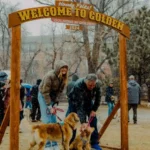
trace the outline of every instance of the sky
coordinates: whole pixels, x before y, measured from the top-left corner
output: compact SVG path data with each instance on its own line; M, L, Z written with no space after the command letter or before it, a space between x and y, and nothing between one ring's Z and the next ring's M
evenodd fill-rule
M46 34L45 28L46 30L45 25L48 24L50 22L50 18L47 19L41 19L29 22L23 24L23 26L25 26L28 31L29 33L30 31L30 34L35 36L38 35L42 34ZM18 7L20 10L28 8L37 7L44 6L40 4L39 5L36 1L35 3L35 0L1 0L3 1L7 2L5 1L11 2L12 5L14 5L18 3L19 3L19 6ZM148 4L148 2L150 7L150 0L138 0L141 1L142 4L143 2ZM58 25L58 24L57 25L60 29L61 25ZM54 2L56 0L49 0Z
M41 19L33 21L29 21L29 22L23 24L23 26L25 26L28 31L29 32L34 36L39 35L45 30L43 29L45 25L46 24L50 22L49 20L50 18L48 19ZM35 3L35 0L9 0L10 3L14 5L14 4L19 3L18 7L20 10L28 8L37 7L44 6L40 4L39 5L36 1ZM3 0L5 1L7 0Z

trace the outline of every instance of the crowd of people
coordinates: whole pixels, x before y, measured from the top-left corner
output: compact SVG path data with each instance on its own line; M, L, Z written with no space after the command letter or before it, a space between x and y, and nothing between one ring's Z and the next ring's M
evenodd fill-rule
M36 85L32 86L32 88L30 87L24 87L22 84L22 78L20 81L20 121L24 118L23 113L23 109L26 108L30 109L31 111L31 116L32 122L40 121L41 115L38 99L38 87L41 81L41 79L38 79ZM0 126L2 122L7 109L9 105L10 99L10 90L11 86L10 82L12 82L8 79L6 78L0 78Z
M65 116L68 116L72 111L78 114L81 123L86 123L92 118L89 125L95 129L91 137L91 147L97 150L101 150L98 139L97 120L96 116L96 112L100 106L101 96L101 90L100 83L98 79L96 74L88 74L83 78L79 78L75 73L72 77L72 81L68 83L68 66L66 62L60 60L56 65L55 69L48 72L42 79L38 79L35 85L30 88L24 87L22 84L22 80L20 80L20 121L23 117L23 108L31 109L31 116L32 122L41 121L46 124L51 123L57 123L56 114L56 108L52 105L58 101L58 96L64 89L66 86L66 93L68 101L68 109ZM136 125L137 121L137 108L139 101L140 86L135 80L133 75L129 77L128 88L128 94L129 104L128 106L129 110L133 107L133 120ZM0 82L0 123L2 122L5 112L9 104L10 92L10 80L4 80ZM108 107L108 116L110 115L114 107L115 103L113 84L112 80L106 89L106 97L105 99L107 103ZM50 150L52 146L54 150L59 150L58 145L56 142L47 141L45 146L45 150ZM76 131L74 129L72 138L70 143L74 140L76 135Z

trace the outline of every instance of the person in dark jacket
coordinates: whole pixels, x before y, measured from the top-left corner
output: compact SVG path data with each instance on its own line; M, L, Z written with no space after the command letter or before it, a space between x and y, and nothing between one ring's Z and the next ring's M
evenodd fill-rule
M108 116L109 116L114 108L114 95L113 82L110 82L109 86L106 88L106 94L105 101L107 102L108 108Z
M21 78L20 83L20 99L22 107L22 110L20 112L20 122L23 118L23 113L24 103L25 89L22 85L23 80Z
M132 74L129 78L128 85L128 109L129 111L132 107L133 111L133 121L135 125L137 122L137 109L139 102L140 97L139 97L141 89L139 84L135 81L135 78Z
M89 74L84 78L78 79L75 84L68 97L69 97L69 103L71 106L70 112L74 112L78 114L81 123L85 123L87 122L86 118L88 117L89 119L93 118L94 119L90 122L90 126L95 128L95 129L91 136L91 142L92 148L94 148L98 150L101 150L100 146L98 144L98 136L97 123L96 112L98 108L100 105L101 95L100 88L100 84L98 80L97 81L97 76L94 74Z
M3 88L5 84L4 82L0 81L0 126L2 122L4 117L4 103L3 99L4 93L4 88Z
M76 74L73 74L72 77L72 81L69 82L67 86L66 91L67 96L69 96L70 93L72 88L73 88L73 87L75 83L79 78Z
M148 90L148 103L150 103L150 81L149 79L146 83Z
M38 96L39 86L42 80L40 79L39 78L36 82L36 85L33 86L31 90L31 97L32 107L32 111L31 115L32 121L33 122L39 121L41 117L40 106L39 108Z
M69 82L67 87L66 90L66 94L68 98L71 91L74 86L75 83L79 78L75 73L72 77L72 81ZM66 115L67 117L69 113L71 108L69 107L72 105L68 105L68 109L66 113Z

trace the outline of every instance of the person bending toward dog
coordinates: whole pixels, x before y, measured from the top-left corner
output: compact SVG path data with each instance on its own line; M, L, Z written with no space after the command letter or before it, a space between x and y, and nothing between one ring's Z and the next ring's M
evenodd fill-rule
M68 97L69 97L69 106L70 112L74 112L78 114L81 123L85 123L87 122L86 118L88 117L90 120L91 116L93 118L90 123L90 126L95 128L95 129L91 136L91 147L97 150L101 150L100 145L99 147L98 134L97 123L96 112L98 108L100 105L101 95L100 88L100 84L95 74L89 74L84 78L78 79L75 84ZM73 140L72 138L71 142L74 140L75 136L74 134Z
M40 107L41 113L41 120L42 122L47 124L50 123L56 123L56 117L55 112L56 114L56 109L53 107L52 106L53 103L57 101L57 98L60 92L62 92L68 81L68 66L64 61L60 60L61 61L57 62L55 69L50 71L45 75L40 84L39 88L38 99ZM59 148L56 142L53 142L47 141L45 148L45 150L50 150L51 147L53 147L53 150L59 150Z

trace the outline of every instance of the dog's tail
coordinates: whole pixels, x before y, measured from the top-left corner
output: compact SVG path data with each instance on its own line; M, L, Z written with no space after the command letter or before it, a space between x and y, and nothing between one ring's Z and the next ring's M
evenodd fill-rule
M32 126L29 121L25 118L21 120L20 127L20 131L26 133L28 133L32 131Z
M40 126L38 125L34 125L32 128L32 130L39 129Z

